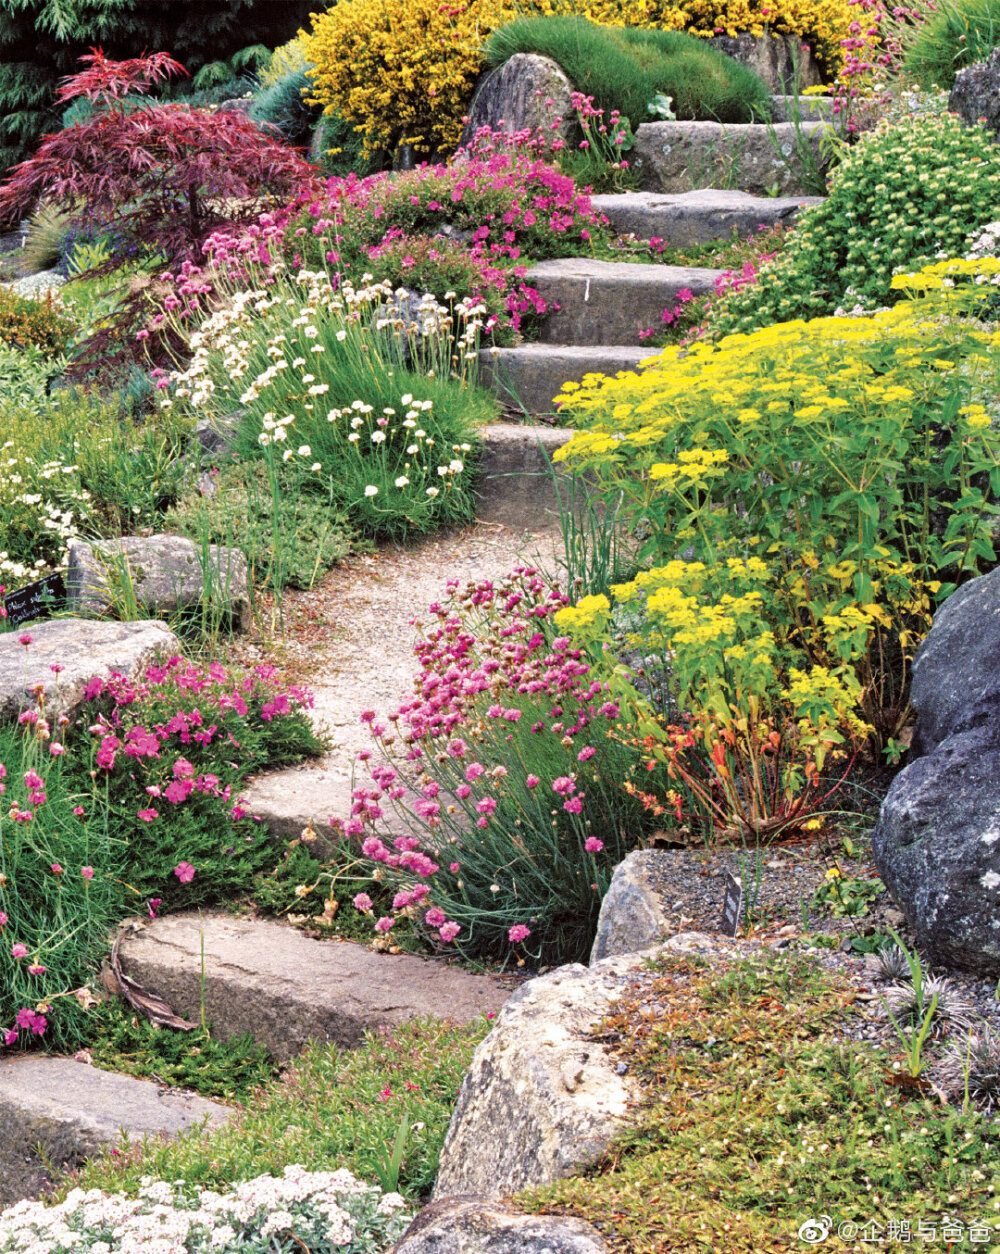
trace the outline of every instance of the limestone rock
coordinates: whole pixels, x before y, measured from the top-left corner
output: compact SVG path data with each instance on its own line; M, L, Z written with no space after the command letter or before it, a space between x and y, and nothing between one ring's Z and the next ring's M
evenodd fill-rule
M201 914L172 914L149 923L121 943L120 951L124 972L149 991L165 999L177 1014L198 1018L204 996L204 1014L221 1040L248 1032L281 1062L297 1055L309 1040L330 1041L349 1047L361 1043L364 1033L428 1015L463 1023L500 1008L508 991L496 978L472 973L439 960L426 960L407 954L381 954L349 941L315 940L282 924L208 912Z
M92 677L117 671L131 676L161 655L167 656L179 652L180 642L164 622L153 620L122 622L59 619L31 625L25 629L33 641L27 648L19 643L23 631L0 636L0 721L12 721L24 709L34 704L34 690L40 686L44 691L47 710L72 713L82 702L86 685ZM63 668L57 676L51 669L54 664Z
M911 700L918 714L912 749L914 755L929 753L950 736L997 719L1000 714L1000 567L963 585L945 601L935 615L932 627L919 649L913 662Z
M70 544L66 581L68 605L74 612L100 614L110 607L113 601L112 588L118 568L128 567L137 601L149 611L169 614L207 599L230 610L237 625L245 629L249 626L250 614L248 571L245 557L238 549L209 545L208 569L203 569L201 550L190 540L176 535L162 534L146 537L127 537L90 544L77 540Z
M480 80L469 110L469 118L462 135L463 146L471 141L480 127L489 126L492 130L510 133L543 127L548 135L551 122L558 120L564 138L577 120L571 101L573 87L560 66L551 59L531 54L516 54L503 65L490 71Z
M386 1254L606 1254L607 1246L597 1230L583 1220L546 1215L525 1214L508 1205L476 1197L460 1196L443 1198L430 1204L416 1217L402 1237Z
M495 1198L562 1178L597 1160L623 1124L632 1092L629 1079L618 1075L604 1048L583 1038L627 988L631 974L640 968L647 954L607 959L590 968L577 964L566 965L523 986L501 1010L488 1037L479 1046L463 1082L441 1155L433 1199L465 1192Z
M968 126L981 123L994 132L1000 132L1000 48L995 48L986 61L959 70L947 104L949 111L957 113Z
M647 949L667 937L670 929L655 875L656 866L662 855L657 850L638 850L629 854L616 868L602 904L590 961L592 965L605 958Z
M665 121L639 125L632 157L644 190L678 194L698 188L729 187L759 195L795 196L813 191L811 174L824 169L827 162L822 150L822 138L831 129L825 122L779 123L772 125ZM808 160L804 160L803 149L808 149Z
M618 232L635 234L639 239L662 238L669 245L683 247L726 239L735 231L746 238L763 226L790 225L802 209L823 202L817 197L760 197L732 190L696 189L691 191L672 195L646 192L632 192L597 195L590 198L593 208L608 218Z
M190 1094L163 1091L156 1083L107 1072L67 1058L31 1056L0 1061L0 1208L36 1194L51 1180L51 1168L74 1168L106 1146L117 1144L124 1129L135 1142L148 1135L175 1134L203 1120L215 1126L230 1116L229 1108Z
M796 36L767 34L756 36L748 32L741 32L735 36L723 35L710 38L706 42L750 68L776 93L788 93L819 85L822 81L819 69L810 49Z
M935 960L991 976L1000 975L1000 732L995 724L980 726L948 736L929 753L916 759L896 777L883 804L873 839L873 850L880 875L914 931L918 944Z

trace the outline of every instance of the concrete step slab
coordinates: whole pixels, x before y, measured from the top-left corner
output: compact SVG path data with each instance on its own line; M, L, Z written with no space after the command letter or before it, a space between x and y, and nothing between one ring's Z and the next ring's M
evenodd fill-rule
M515 347L481 351L480 356L481 375L486 386L491 386L507 406L532 417L558 413L554 401L565 382L581 382L589 374L614 376L622 372L636 369L641 361L656 354L656 350L636 345L588 346L547 343L527 343Z
M778 123L772 125L666 121L640 124L631 156L643 190L678 194L698 188L732 188L760 195L777 194L785 197L816 193L815 176L823 173L828 163L823 150L823 141L833 130L826 122Z
M359 1044L365 1032L428 1015L461 1023L498 1010L507 999L508 989L495 977L474 974L443 960L379 953L355 942L312 939L284 924L210 912L171 915L151 922L122 941L119 952L124 971L147 990L165 999L178 1014L199 1017L204 995L204 1013L220 1040L248 1032L281 1062L293 1057L312 1039L350 1047Z
M542 343L594 346L638 345L640 332L660 326L663 309L674 304L679 291L687 289L696 295L713 293L715 281L722 272L714 269L606 261L589 258L566 258L545 261L532 268L525 278L542 295L552 310L542 321L539 338Z
M108 1072L68 1058L27 1056L0 1061L0 1207L37 1194L51 1182L51 1168L74 1168L106 1146L117 1145L124 1131L133 1142L148 1136L173 1135L201 1122L216 1126L231 1115L230 1108L191 1094L163 1088L154 1082Z
M766 197L733 190L697 189L679 193L633 192L594 196L591 203L606 216L617 231L645 240L657 237L672 247L688 247L731 238L735 231L742 237L752 236L759 228L791 224L804 207L822 203L823 198L810 196Z

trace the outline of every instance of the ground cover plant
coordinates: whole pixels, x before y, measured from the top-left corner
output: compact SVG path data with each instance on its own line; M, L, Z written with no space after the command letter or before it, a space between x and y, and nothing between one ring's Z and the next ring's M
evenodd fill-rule
M173 1249L196 1252L221 1251L225 1254L256 1248L291 1254L305 1246L318 1254L334 1254L347 1248L354 1254L376 1254L400 1235L410 1220L403 1197L357 1180L347 1171L310 1173L298 1165L286 1165L279 1175L253 1178L224 1191L189 1189L175 1183L147 1180L134 1198L75 1190L54 1207L27 1201L0 1216L0 1251L16 1251L31 1244L52 1250L71 1248L98 1254L113 1245L123 1253L162 1247L167 1239Z
M943 1230L987 1247L996 1239L994 1127L982 1114L940 1105L924 1087L902 1083L888 1050L856 1042L849 1035L853 988L809 959L794 955L702 969L681 960L623 1002L599 1030L642 1086L636 1125L614 1143L603 1160L588 1172L519 1198L530 1209L582 1215L600 1229L611 1249L622 1254L668 1254L703 1247L734 1254L782 1251L795 1244L801 1225L829 1214L831 1234L845 1221L860 1227L874 1218L887 1242L886 1217L909 1223L896 1232L901 1242L923 1235L929 1248Z
M170 1142L148 1141L114 1154L107 1152L89 1161L70 1184L135 1194L143 1177L152 1176L196 1187L218 1188L265 1173L279 1174L290 1160L314 1170L346 1169L413 1198L430 1192L458 1087L475 1048L490 1026L485 1017L462 1028L430 1020L409 1022L385 1034L371 1034L354 1050L316 1044L309 1046L290 1067L285 1078L266 1087L225 1126L209 1130L193 1129ZM398 1170L388 1170L400 1127L406 1127L405 1147Z
M893 301L892 276L931 262L942 256L961 256L968 237L992 220L1000 183L1000 150L982 128L966 126L954 115L944 114L905 118L866 135L844 157L832 174L826 202L803 211L785 249L761 269L756 282L734 291L713 306L708 326L711 335L720 336L793 319L821 316L841 308L871 310Z
M723 122L748 122L770 118L770 91L753 71L692 37L676 31L600 26L576 17L524 17L495 30L485 47L488 65L501 65L516 53L546 56L560 65L575 88L606 111L617 110L634 127L651 120L649 105L658 94L670 98L675 116L682 120L709 120Z
M321 747L303 713L309 698L300 689L285 690L266 667L242 677L215 663L202 669L176 657L137 680L118 675L92 681L78 721L48 718L44 704L26 711L19 724L0 733L0 753L7 804L0 847L0 1041L5 1048L19 1048L43 1038L65 1048L80 1041L84 1014L95 1002L90 987L112 931L128 911L154 914L173 905L193 905L249 889L254 874L279 858L268 836L238 803L238 786L252 769L298 760ZM18 637L27 653L34 642L29 630Z
M673 786L665 798L647 797L654 810L729 836L771 834L807 820L864 740L888 747L906 720L908 664L937 600L959 581L995 562L990 519L997 513L1000 463L991 421L997 359L989 326L968 317L990 299L991 287L970 280L991 277L996 261L959 263L899 282L908 299L876 316L787 323L683 351L670 348L638 373L564 391L572 422L581 429L556 457L591 477L628 532L639 535L639 574L556 613L556 624L599 658L628 649L661 657L661 685L631 698L636 709L655 712L637 723L636 742L670 769Z

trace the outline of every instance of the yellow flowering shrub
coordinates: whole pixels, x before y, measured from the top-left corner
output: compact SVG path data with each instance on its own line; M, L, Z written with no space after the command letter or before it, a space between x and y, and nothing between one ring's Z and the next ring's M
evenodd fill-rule
M565 387L562 399L576 433L554 456L566 466L586 474L641 544L636 578L610 588L607 608L594 599L560 612L560 625L604 655L662 657L662 689L647 677L642 697L619 665L615 682L631 691L638 735L652 762L666 762L676 781L678 814L693 804L718 830L772 832L804 818L822 793L821 772L836 773L866 737L879 747L897 735L906 716L909 663L939 599L960 580L996 562L993 543L1000 492L1000 335L996 328L1000 259L940 263L895 281L908 298L877 316L786 323L684 350L671 347L633 373Z
M309 62L305 50L307 35L301 29L293 39L275 49L267 65L258 75L262 88L272 87L287 75L305 70Z

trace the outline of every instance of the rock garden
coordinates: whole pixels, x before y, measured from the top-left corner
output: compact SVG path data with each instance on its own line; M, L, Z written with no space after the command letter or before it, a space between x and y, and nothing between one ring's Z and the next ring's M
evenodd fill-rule
M988 0L887 9L876 1L473 0L451 8L419 0L211 0L183 16L171 4L22 2L0 23L0 1253L675 1254L1000 1247L1000 588L996 547L1000 506L1000 26Z

